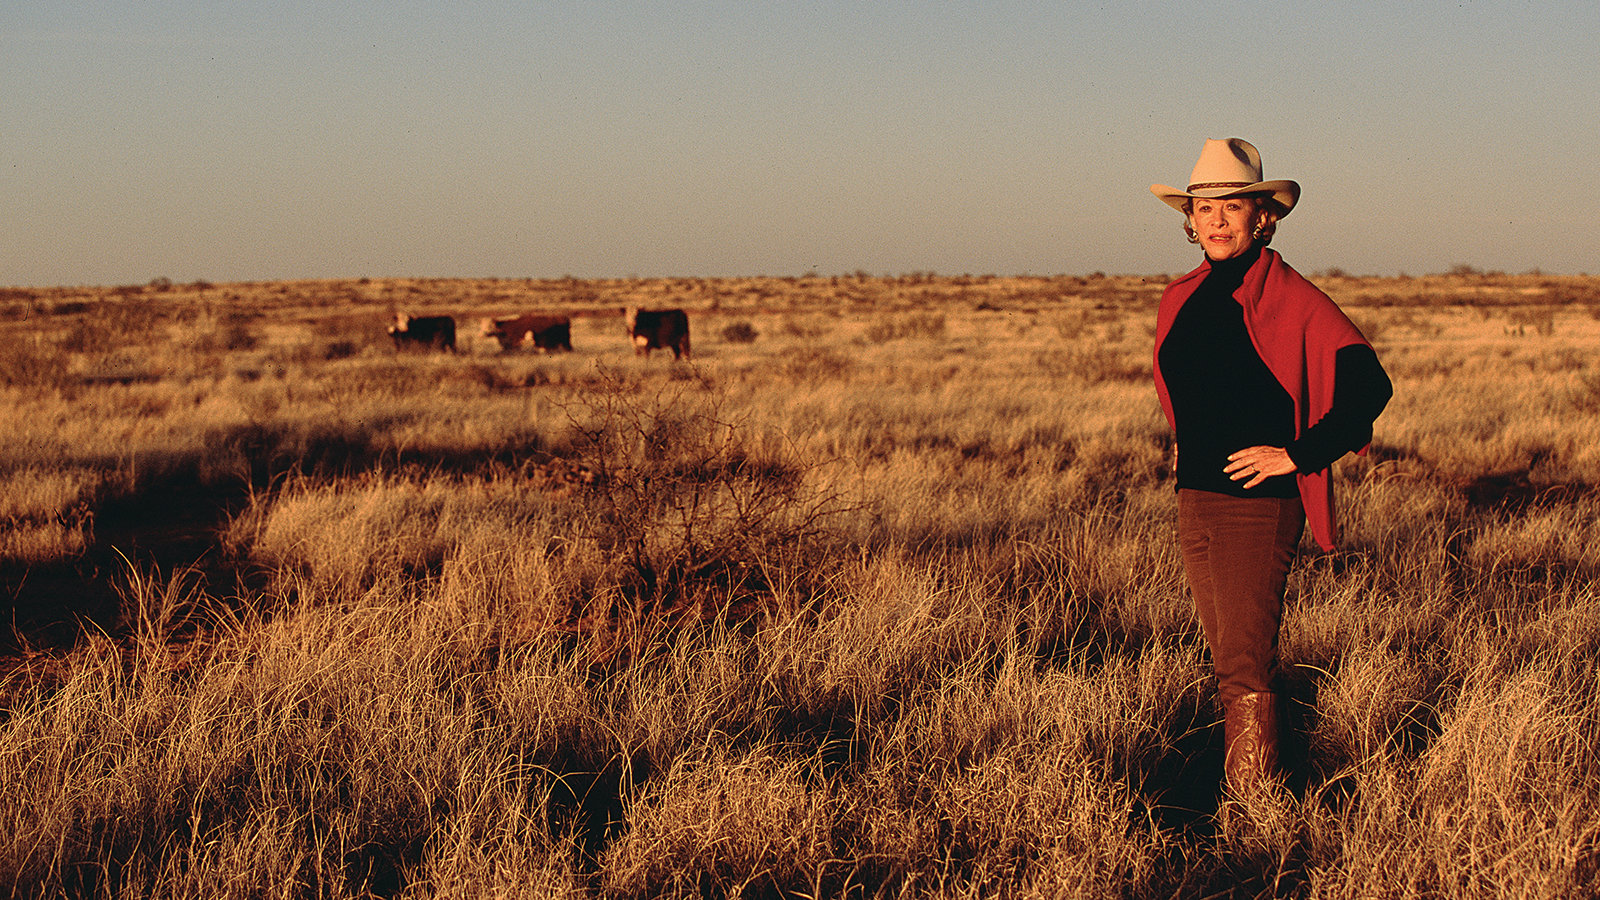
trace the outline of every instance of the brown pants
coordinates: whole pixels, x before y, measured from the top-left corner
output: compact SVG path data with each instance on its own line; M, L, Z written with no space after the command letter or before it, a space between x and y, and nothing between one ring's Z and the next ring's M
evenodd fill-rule
M1206 491L1183 489L1178 491L1180 545L1195 605L1211 654L1220 697L1225 708L1243 694L1272 691L1277 664L1278 637L1287 575L1304 527L1303 505L1299 499L1238 498Z

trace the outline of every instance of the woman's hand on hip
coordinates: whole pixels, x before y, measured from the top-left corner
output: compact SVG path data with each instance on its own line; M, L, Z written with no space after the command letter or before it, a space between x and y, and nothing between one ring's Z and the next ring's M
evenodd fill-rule
M1247 489L1253 488L1269 477L1294 473L1297 467L1284 448L1265 446L1252 446L1230 454L1228 458L1229 462L1223 471L1235 482L1248 479L1243 487Z

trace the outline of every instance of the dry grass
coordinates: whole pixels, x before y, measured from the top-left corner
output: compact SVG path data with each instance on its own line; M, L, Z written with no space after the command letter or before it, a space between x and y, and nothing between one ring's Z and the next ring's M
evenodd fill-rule
M1418 279L1318 278L1373 336L1398 388L1369 456L1340 464L1345 546L1304 555L1292 574L1282 645L1294 728L1287 791L1249 821L1217 807L1221 740L1206 661L1175 553L1168 438L1147 379L1157 277L360 281L0 291L0 576L13 603L12 643L0 700L0 889L16 896L1035 897L1585 897L1600 887L1600 599L1597 590L1600 286L1588 279L1461 272ZM458 355L395 354L381 330L394 311L473 318L525 309L571 314L575 354L500 354L465 327ZM633 358L617 310L632 305L688 308L696 334L694 365Z

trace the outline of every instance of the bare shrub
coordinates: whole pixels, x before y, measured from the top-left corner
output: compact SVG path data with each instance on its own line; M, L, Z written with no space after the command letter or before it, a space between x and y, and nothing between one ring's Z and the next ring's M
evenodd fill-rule
M841 511L837 498L812 492L806 484L807 467L779 440L748 436L738 423L724 420L714 399L690 384L670 383L654 387L610 373L606 384L577 398L568 408L574 455L595 475L583 531L611 565L606 577L626 604L636 610L668 610L737 604L770 592L773 571L805 556L830 515Z
M722 329L721 334L723 340L729 343L742 344L752 343L758 338L759 333L749 322L741 321L729 324Z
M56 347L45 343L37 335L31 340L5 342L0 348L0 385L23 386L37 388L54 388L62 386L67 380L68 362L66 354Z
M157 337L159 329L169 315L163 300L144 296L131 296L120 300L107 300L85 305L70 324L61 345L65 350L82 353L100 353L123 347L148 345Z
M354 357L359 351L359 346L353 341L346 339L335 339L324 342L320 355L321 359L325 361L334 361Z
M73 322L69 327L61 343L61 348L66 351L80 353L101 353L109 351L114 345L112 331L100 320L94 317L82 317Z
M231 311L222 318L219 339L220 349L231 351L255 349L258 341L252 327L253 316L236 311Z

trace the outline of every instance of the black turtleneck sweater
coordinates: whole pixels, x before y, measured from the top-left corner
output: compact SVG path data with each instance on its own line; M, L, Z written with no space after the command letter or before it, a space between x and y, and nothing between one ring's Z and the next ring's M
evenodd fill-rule
M1259 243L1237 258L1211 262L1211 271L1178 313L1160 349L1160 363L1172 405L1179 448L1177 486L1243 497L1293 498L1299 495L1294 475L1272 476L1248 491L1223 472L1229 454L1258 444L1285 448L1300 472L1316 472L1371 440L1371 425L1392 394L1392 387L1370 346L1350 345L1336 352L1334 397L1330 411L1296 440L1293 401L1257 353L1244 323L1243 308L1232 296L1260 254Z

